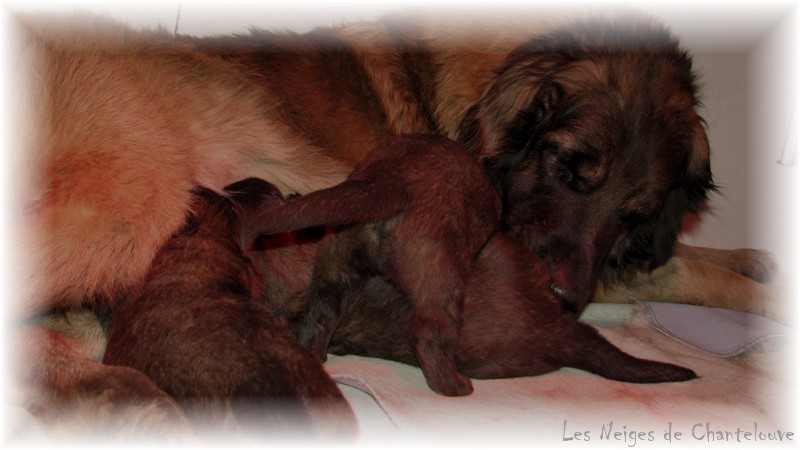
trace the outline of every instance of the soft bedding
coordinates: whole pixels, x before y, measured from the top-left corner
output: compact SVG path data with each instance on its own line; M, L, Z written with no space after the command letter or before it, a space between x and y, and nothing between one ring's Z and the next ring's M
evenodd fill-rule
M354 356L331 356L325 368L341 384L361 423L361 442L365 444L393 444L418 441L433 442L448 446L483 443L514 445L526 444L640 446L645 442L656 444L759 443L770 442L797 443L799 438L790 402L794 385L792 329L758 316L698 306L647 303L634 305L591 305L580 319L597 327L604 336L622 349L637 356L671 362L693 369L699 377L689 382L641 385L610 381L579 370L565 369L543 376L495 380L474 380L474 394L453 399L432 393L418 368L393 362Z
M377 447L437 444L442 447L499 445L529 447L533 445L627 448L681 444L711 445L780 443L795 446L800 438L792 403L795 383L793 330L762 317L724 310L684 305L646 303L634 305L591 304L580 319L598 328L612 343L637 356L671 362L693 369L700 376L690 382L641 385L611 381L573 368L545 375L512 379L474 380L474 394L451 399L431 392L419 368L390 361L354 356L330 356L325 368L337 382L357 415L360 431L359 446ZM48 444L37 422L25 411L16 407L3 410L7 432L4 443Z

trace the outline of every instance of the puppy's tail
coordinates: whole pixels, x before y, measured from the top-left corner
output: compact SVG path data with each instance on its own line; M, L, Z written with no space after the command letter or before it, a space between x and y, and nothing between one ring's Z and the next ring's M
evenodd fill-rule
M574 342L578 344L571 348L569 354L563 362L564 366L579 368L612 380L636 383L652 383L686 381L697 377L694 371L673 364L637 358L616 347L597 332L594 328L581 322L575 330Z
M324 225L337 226L387 220L405 210L410 202L410 197L401 178L390 176L380 179L362 179L348 180L338 185L291 200L278 207L259 210L245 221L245 231L251 243L260 236L281 233Z

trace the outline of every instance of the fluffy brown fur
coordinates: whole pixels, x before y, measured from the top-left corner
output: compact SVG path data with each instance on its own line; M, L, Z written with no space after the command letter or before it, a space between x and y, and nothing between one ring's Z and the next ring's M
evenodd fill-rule
M352 436L356 420L339 390L316 359L290 337L286 323L275 318L259 300L263 296L266 280L258 274L239 246L239 217L254 208L262 207L262 199L272 199L273 187L259 180L250 180L229 186L232 200L207 190L198 191L192 203L192 216L186 226L172 237L159 251L138 295L115 308L107 328L108 341L103 363L139 369L183 406L198 433L243 430L245 435L268 436L290 432L299 436L316 433L327 438Z
M606 300L659 299L734 307L782 319L789 315L772 301L777 293L729 270L750 274L752 264L728 253L699 270L693 260L669 257L682 214L697 207L709 183L707 142L695 110L696 97L689 59L660 25L638 18L611 21L608 27L515 12L494 22L449 14L383 20L322 29L303 35L254 31L246 35L199 39L172 36L163 31L135 31L117 23L90 17L24 16L15 21L27 97L20 101L20 139L13 153L20 159L11 240L15 244L12 318L26 318L55 307L76 307L87 302L108 305L140 287L159 248L183 225L194 188L201 186L219 192L227 184L252 175L269 181L285 193L305 193L339 183L370 149L402 132L440 133L467 145L492 175L505 203L504 226L542 254L549 266L554 288L576 311L582 307L600 277L608 283L597 290ZM51 372L46 350L64 338L38 332L45 341L17 363L22 373ZM74 374L92 365L76 357ZM732 278L744 289L730 289ZM667 261L651 275L646 272Z
M499 197L479 165L464 148L439 136L403 136L369 154L344 183L289 202L278 208L262 210L247 223L250 233L267 234L327 224L339 225L332 236L323 241L316 261L304 313L294 331L300 342L323 360L333 339L333 351L383 357L420 365L432 390L447 395L463 395L472 391L460 372L474 378L494 378L542 374L567 366L582 368L614 379L637 382L683 381L694 377L694 372L673 365L639 360L618 350L591 328L565 313L549 287L549 276L542 261L515 239L499 234Z

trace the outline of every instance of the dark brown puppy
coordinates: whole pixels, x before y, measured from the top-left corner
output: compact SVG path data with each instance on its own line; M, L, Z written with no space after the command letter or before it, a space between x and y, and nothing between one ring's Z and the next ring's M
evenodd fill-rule
M542 261L516 240L498 233L487 244L473 267L466 287L461 334L456 347L457 368L471 378L486 379L541 375L566 367L578 368L614 380L639 383L683 381L695 378L694 371L674 365L635 358L615 347L590 326L577 321L572 315L564 311L556 298L548 289L548 272ZM342 321L331 339L329 352L336 354L355 354L394 360L418 366L409 338L408 329L411 306L403 293L382 277L364 275L361 290L348 291L341 311Z
M496 192L479 166L464 148L441 137L419 135L401 137L371 153L346 183L291 201L280 208L262 210L248 222L252 234L269 234L324 224L342 225L320 247L309 291L305 314L297 325L296 336L322 359L333 341L335 351L384 357L420 365L432 390L452 396L463 392L440 389L453 384L440 377L468 375L477 379L540 374L566 366L582 368L614 379L639 382L678 381L693 378L694 372L677 366L636 359L614 347L592 329L564 312L549 288L547 267L524 245L495 231L499 223Z
M499 198L477 162L460 146L442 137L401 137L374 151L354 170L346 183L307 195L284 209L262 210L249 222L257 234L268 234L332 222L332 207L344 221L334 224L371 222L363 227L342 228L326 245L317 263L310 289L307 316L297 334L299 341L321 359L325 358L329 341L340 319L337 304L348 291L360 289L362 273L381 273L406 293L414 307L411 314L411 332L417 359L433 391L447 395L465 395L472 392L471 382L457 371L454 354L459 332L464 291L471 265L475 257L499 225L501 204Z
M238 236L229 230L238 230L239 213L262 206L262 199L274 199L273 188L265 182L253 179L229 186L230 199L207 190L197 190L192 207L193 215L183 229L174 235L158 253L141 292L113 313L108 326L108 344L104 360L106 364L132 367L142 371L183 406L198 431L228 431L232 428L255 434L316 432L327 437L346 436L354 431L355 420L348 405L319 362L289 337L285 322L276 319L264 305L254 300L264 293L265 281L240 249ZM234 417L233 426L227 425L230 412Z

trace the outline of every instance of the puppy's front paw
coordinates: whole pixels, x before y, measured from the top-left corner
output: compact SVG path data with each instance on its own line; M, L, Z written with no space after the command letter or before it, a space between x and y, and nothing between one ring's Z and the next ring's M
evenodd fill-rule
M429 387L435 392L442 395L454 397L457 396L466 396L471 394L474 390L470 379L458 372L454 372L449 376L435 382L430 378L427 379Z
M458 371L453 352L449 350L450 346L444 346L436 341L422 339L417 342L417 359L428 384L433 391L439 394L447 396L465 396L473 393L473 387L470 379Z

